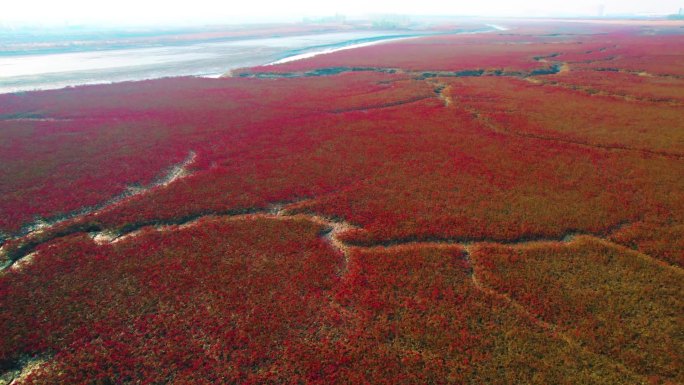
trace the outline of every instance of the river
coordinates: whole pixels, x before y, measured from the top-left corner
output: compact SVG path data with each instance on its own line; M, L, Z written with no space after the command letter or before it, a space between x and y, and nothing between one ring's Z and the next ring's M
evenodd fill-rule
M408 33L404 32L366 31L314 34L280 37L162 45L153 47L132 47L75 52L56 52L22 55L0 55L0 93L52 89L87 84L96 84L179 76L194 76L217 77L232 69L297 59L346 48L373 44L383 41L425 35L429 32Z

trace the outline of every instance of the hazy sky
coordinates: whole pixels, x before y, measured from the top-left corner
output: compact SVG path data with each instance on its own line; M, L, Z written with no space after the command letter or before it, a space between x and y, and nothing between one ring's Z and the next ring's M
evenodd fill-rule
M114 1L80 0L9 0L4 2L0 14L0 23L61 24L101 23L112 24L145 24L208 23L235 22L240 20L255 21L261 18L265 20L297 20L305 16L319 16L340 13L352 16L373 13L432 15L529 16L588 15L597 16L600 4L605 5L605 14L632 13L656 13L660 14L675 13L680 7L684 7L684 0L565 0L561 1L527 0L514 1L506 0L429 0L414 1L396 0L262 0L258 1L202 0L118 0Z

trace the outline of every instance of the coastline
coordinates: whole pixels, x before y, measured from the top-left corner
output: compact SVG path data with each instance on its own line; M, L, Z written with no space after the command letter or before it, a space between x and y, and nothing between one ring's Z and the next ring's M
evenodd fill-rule
M93 85L98 85L179 77L193 77L213 79L228 77L233 70L247 67L276 65L341 51L371 46L383 43L434 36L462 34L472 34L494 32L508 29L497 25L485 24L480 29L449 31L418 31L414 33L398 33L377 31L376 36L357 36L364 33L354 32L345 39L336 41L340 36L325 38L325 34L308 35L311 39L287 45L258 45L241 47L238 43L213 43L209 46L199 43L193 48L205 50L192 53L202 57L187 61L173 61L187 53L179 51L177 56L170 50L163 62L156 57L145 58L159 68L132 62L120 67L84 68L59 70L51 67L34 74L22 73L17 76L0 78L0 94L15 94L28 92L54 90ZM77 55L91 55L95 64L102 60L102 54L94 53L78 53ZM144 47L139 51L129 49L121 52L131 57L139 52L145 54ZM79 62L87 62L91 57L84 57ZM48 61L51 56L45 55L41 58ZM283 37L285 43L293 37ZM112 56L112 61L119 58Z
M346 50L365 47L390 42L435 36L485 33L510 30L510 28L504 26L492 24L486 24L485 26L491 28L482 30L466 31L437 32L429 33L382 38L370 41L346 45L339 45L334 48L329 48L292 55L263 65L270 66L301 60L312 58L320 55L324 55ZM223 75L229 78L230 71Z
M426 34L405 35L399 36L383 36L373 40L356 43L354 43L354 40L333 45L328 45L329 48L297 54L290 55L272 62L263 65L268 66L286 63L294 61L306 59L321 55L352 49L370 46L392 41L405 40L437 35L433 33L428 33ZM316 47L312 47L314 50Z

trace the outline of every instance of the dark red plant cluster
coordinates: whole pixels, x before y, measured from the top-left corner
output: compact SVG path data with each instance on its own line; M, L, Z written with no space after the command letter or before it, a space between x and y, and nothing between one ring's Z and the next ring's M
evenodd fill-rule
M1 122L2 127L0 151L4 166L0 172L3 182L0 186L0 228L9 232L15 232L38 217L48 218L67 214L87 206L97 205L125 191L130 184L147 185L163 175L173 163L180 162L187 156L186 150L168 144L164 138L169 135L168 127L160 129L147 122L100 118L91 120L67 121L23 121ZM149 151L153 151L159 156L149 156Z
M378 249L352 253L346 274L335 293L331 317L335 322L328 336L317 345L320 364L328 369L333 383L424 384L468 383L507 384L515 383L566 384L589 382L604 384L637 381L633 376L617 369L612 363L596 355L567 344L538 325L506 302L476 287L467 258L460 247L404 246L392 249Z
M453 82L453 87L464 91L454 97L466 108L479 112L483 118L488 118L499 130L526 137L544 139L554 139L590 147L620 150L642 150L646 153L684 156L684 121L680 118L681 106L662 103L617 98L607 95L593 95L589 92L548 85L541 85L525 80L488 78L484 79L460 79ZM639 114L631 113L636 105L639 109ZM629 75L637 81L644 78ZM560 78L565 75L558 75L550 78ZM575 75L570 71L570 80ZM635 82L634 89L639 87Z
M512 247L489 245L479 247L473 256L476 263L476 273L484 283L509 295L543 320L554 324L593 351L609 355L635 372L647 376L652 383L678 383L684 380L684 374L681 370L684 353L681 320L684 303L680 295L684 289L681 277L681 270L660 266L634 252L611 246L591 238L581 238L567 245Z
M607 44L606 51L597 53L595 58L578 62L576 66L606 72L629 72L648 76L681 77L684 73L684 59L681 55L684 44L679 33L664 33L652 34L634 29L611 34L605 38Z
M83 234L65 238L41 248L33 263L0 279L0 322L3 332L0 361L5 365L20 354L49 354L51 362L32 373L23 383L255 383L458 383L471 379L496 384L533 381L540 383L579 383L594 379L600 383L630 382L636 379L615 369L608 361L569 345L540 328L506 303L473 287L470 268L461 248L406 248L390 251L353 252L347 261L317 237L322 228L305 220L289 220L207 218L189 227L156 231L150 227L138 235L111 245L98 246Z
M538 81L547 82L555 86L559 86L599 96L609 96L617 99L630 100L640 100L646 102L659 102L668 103L673 106L681 106L684 102L684 80L677 78L658 77L644 73L633 73L610 71L577 70L563 73L545 78L537 78Z
M288 350L288 344L312 337L319 329L321 306L328 301L343 259L317 237L322 228L307 221L230 220L208 219L189 228L163 232L150 229L138 236L114 245L98 246L84 234L68 237L41 248L35 262L18 272L0 277L0 324L3 329L0 362L6 365L21 354L49 354L54 356L54 370L36 373L25 383L157 383L162 380L177 383L256 383L294 373L285 366L296 362Z
M5 181L0 187L0 229L12 234L38 218L61 217L85 207L97 205L132 188L147 186L164 177L172 167L184 161L193 152L198 158L189 166L193 169L210 169L222 165L250 164L254 159L275 160L285 151L308 152L321 139L289 136L297 143L287 143L292 149L277 144L288 139L278 137L289 126L311 126L318 120L317 116L334 118L336 113L429 97L433 95L432 89L423 82L410 81L403 77L364 73L353 76L343 75L332 83L332 79L273 80L265 89L262 81L248 79L210 82L204 79L181 79L118 84L111 87L84 87L70 90L41 92L30 95L4 95L0 97L0 137L0 157L3 161L0 177ZM309 93L298 96L296 103L287 103L282 96L291 94L301 87L311 88ZM331 84L336 84L336 91L330 94ZM379 84L380 79L393 82Z

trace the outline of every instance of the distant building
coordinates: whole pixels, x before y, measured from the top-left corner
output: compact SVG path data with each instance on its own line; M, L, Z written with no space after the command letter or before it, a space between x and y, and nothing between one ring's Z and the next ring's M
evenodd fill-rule
M332 16L316 17L305 17L301 20L305 23L314 24L346 24L346 16L342 14L338 13Z
M602 4L600 6L599 4L597 16L600 17L604 17L605 13L605 6L606 5Z
M680 8L678 13L669 15L666 17L671 20L684 20L684 8Z
M411 23L410 17L405 15L391 14L382 14L378 15L372 15L372 24L374 28L381 29L400 29L408 27Z

